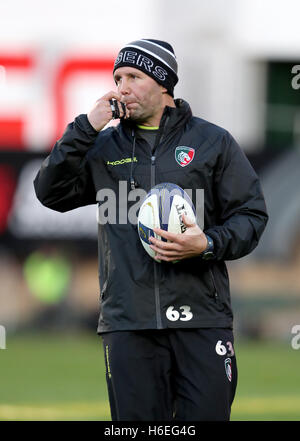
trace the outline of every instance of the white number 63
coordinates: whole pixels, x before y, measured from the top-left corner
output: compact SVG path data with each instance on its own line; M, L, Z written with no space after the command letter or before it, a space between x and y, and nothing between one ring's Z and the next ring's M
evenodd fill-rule
M225 345L223 345L221 340L219 340L216 345L215 348L217 354L221 356L226 355L226 354L230 357L234 356L234 349L232 343L229 341L226 342L227 347L227 349Z
M179 320L184 321L188 321L192 319L193 317L190 306L186 305L184 305L179 307L180 312L175 309L174 310L174 306L169 306L166 312L167 319L171 321L175 321Z

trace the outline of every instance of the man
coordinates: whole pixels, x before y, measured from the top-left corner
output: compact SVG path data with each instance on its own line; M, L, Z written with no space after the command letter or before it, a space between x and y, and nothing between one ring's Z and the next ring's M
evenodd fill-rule
M173 100L174 87L178 80L176 60L172 46L163 41L147 39L132 42L121 50L115 62L113 73L117 88L99 99L89 113L80 115L70 124L43 164L35 180L35 190L40 201L49 208L62 212L99 201L99 218L103 219L106 205L100 191L107 188L115 195L117 215L111 222L99 222L99 272L101 291L101 306L98 330L103 339L109 397L113 420L228 420L237 382L237 371L233 339L233 320L225 260L237 259L251 252L257 244L267 222L266 209L258 178L238 145L227 131L202 119L194 117L188 104L181 99ZM160 263L148 256L139 240L136 224L124 221L120 206L124 205L124 193L119 184L125 183L129 211L135 201L127 195L139 189L147 191L160 182L171 182L185 189L204 189L204 230L184 217L187 229L184 234L176 235L157 229L156 233L169 242L152 238L152 246ZM121 120L117 127L104 128L113 116L120 116ZM178 155L187 151L193 152L183 166ZM170 308L177 314L169 315Z

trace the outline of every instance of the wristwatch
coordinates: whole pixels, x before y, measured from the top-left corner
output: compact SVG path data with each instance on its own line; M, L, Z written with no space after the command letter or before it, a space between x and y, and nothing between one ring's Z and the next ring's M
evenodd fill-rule
M215 257L214 250L214 244L213 240L210 236L206 235L207 241L208 242L206 248L200 255L203 260L209 260L214 258Z

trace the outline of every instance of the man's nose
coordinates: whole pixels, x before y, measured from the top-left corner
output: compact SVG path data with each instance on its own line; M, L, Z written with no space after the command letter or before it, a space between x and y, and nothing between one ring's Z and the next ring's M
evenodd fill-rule
M122 95L126 95L130 93L128 82L125 80L123 80L120 85L119 89L119 93Z

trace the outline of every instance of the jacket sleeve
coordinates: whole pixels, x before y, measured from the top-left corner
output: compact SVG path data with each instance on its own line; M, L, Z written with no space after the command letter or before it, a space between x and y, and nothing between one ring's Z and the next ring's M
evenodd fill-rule
M68 125L61 139L56 142L50 154L44 161L34 181L34 186L37 197L43 205L57 211L64 212L85 205L96 203L95 189L92 180L87 159L87 153L96 140L98 133L90 124L86 115L82 114L77 117L74 121Z
M217 206L219 215L216 226L209 226L205 231L214 241L216 260L232 260L240 258L250 253L257 245L267 223L268 217L264 198L258 177L244 153L231 135L226 131L222 145L222 152L220 156L218 166L215 175L215 190Z

